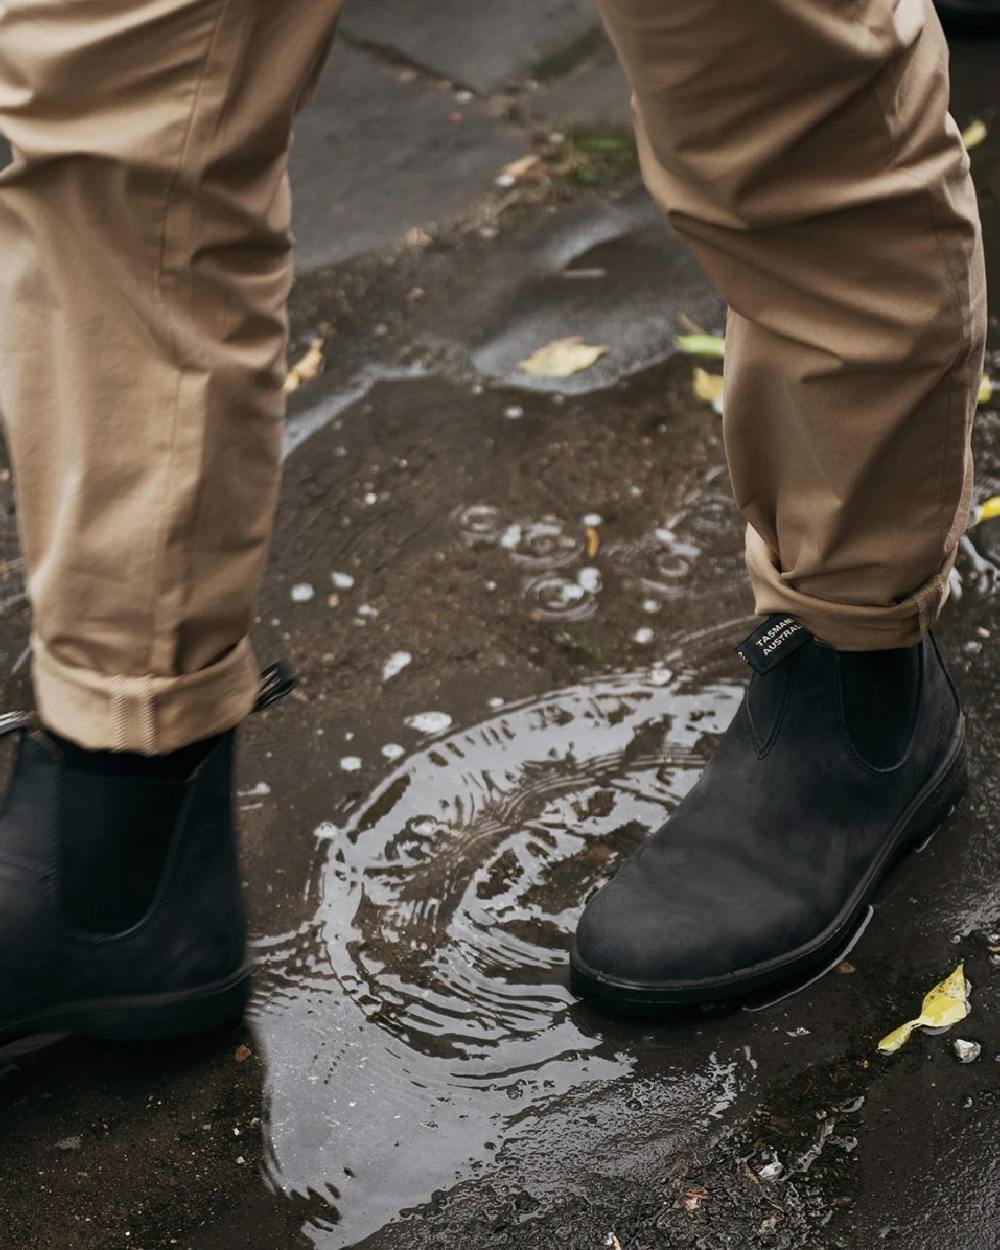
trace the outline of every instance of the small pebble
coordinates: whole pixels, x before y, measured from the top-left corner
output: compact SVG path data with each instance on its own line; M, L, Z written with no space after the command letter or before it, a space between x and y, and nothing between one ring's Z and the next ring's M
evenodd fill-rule
M451 726L452 720L447 713L432 711L414 715L406 719L405 724L421 733L430 734L441 732Z
M305 603L311 601L315 596L315 589L311 584L303 582L293 586L291 590L291 598L293 602L300 603Z
M383 681L387 681L398 675L401 672L412 662L412 657L411 653L404 651L397 651L383 665L382 675Z

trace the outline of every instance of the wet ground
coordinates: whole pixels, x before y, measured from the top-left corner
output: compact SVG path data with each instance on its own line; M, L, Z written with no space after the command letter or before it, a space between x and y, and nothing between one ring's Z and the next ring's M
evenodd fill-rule
M399 69L377 38L386 2L352 33L356 83L386 73L386 116L410 89L432 110L468 111L504 161L535 146L544 159L515 185L420 210L443 218L401 218L398 202L366 217L363 241L337 240L332 268L305 266L294 298L295 354L323 338L326 372L292 397L285 487L255 637L261 657L288 656L301 674L297 693L246 728L238 786L259 974L248 1023L224 1035L161 1047L119 1049L67 1040L0 1058L0 1245L85 1250L519 1248L653 1247L995 1249L1000 1200L995 1122L1000 1101L1000 938L997 656L1000 539L981 529L961 560L962 587L940 633L973 723L973 788L960 815L891 878L861 939L823 979L784 1000L656 1023L612 1021L583 1008L566 990L566 947L582 902L690 787L736 707L744 675L733 651L750 613L716 413L691 395L691 361L670 356L671 335L683 316L717 329L722 308L607 147L573 148L533 128L545 98L591 106L595 81L613 98L613 71L569 4L551 16L574 52L550 83L469 100L441 86L448 64ZM973 1016L949 1036L920 1036L889 1062L874 1047L960 959L973 985ZM535 346L568 332L611 347L600 365L568 386L514 387L514 364ZM999 127L996 44L956 46L955 114ZM0 653L12 700L26 697L17 565L10 566ZM1000 252L996 137L974 151L993 265ZM987 406L979 422L980 496L1000 492L1000 416ZM493 94L528 73L493 52L467 84ZM299 162L340 125L334 89L325 84ZM303 233L322 242L323 183L314 180ZM955 1035L983 1043L980 1060L960 1066L951 1048ZM398 54L419 63L420 42Z

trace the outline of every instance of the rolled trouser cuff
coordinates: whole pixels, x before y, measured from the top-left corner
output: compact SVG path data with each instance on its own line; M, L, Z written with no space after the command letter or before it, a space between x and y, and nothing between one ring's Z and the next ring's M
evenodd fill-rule
M37 635L32 639L33 677L38 712L43 723L58 734L90 750L130 751L148 755L164 754L234 727L252 711L258 686L257 664L246 638L213 665L197 672L172 677L123 675L110 676L70 666L56 658Z
M753 527L748 526L746 553L758 615L779 613L793 616L815 636L837 650L856 651L892 649L916 645L936 621L948 597L948 582L956 556L953 551L938 571L913 593L894 603L886 605L856 604L819 599L796 590L785 580L774 554Z

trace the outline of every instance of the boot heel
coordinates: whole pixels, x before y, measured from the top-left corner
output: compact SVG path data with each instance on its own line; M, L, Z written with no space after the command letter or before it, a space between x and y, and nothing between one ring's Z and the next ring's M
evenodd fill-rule
M233 977L198 990L179 994L166 994L117 1000L93 1005L81 1012L73 1032L109 1041L134 1042L174 1038L211 1031L239 1020L244 1014L250 991L250 969L243 969Z

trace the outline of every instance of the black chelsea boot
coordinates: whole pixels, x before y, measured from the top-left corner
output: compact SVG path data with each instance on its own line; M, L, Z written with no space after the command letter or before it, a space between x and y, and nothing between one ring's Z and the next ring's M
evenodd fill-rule
M580 921L571 958L571 986L581 996L614 1012L648 1014L674 1006L733 999L821 967L836 957L862 921L878 884L900 853L925 841L959 803L965 784L964 729L959 703L932 637L913 648L884 652L839 652L815 639L792 618L771 617L742 644L739 652L755 670L742 704L701 778L670 818L589 902Z
M17 752L5 807L0 817L0 1044L41 1033L73 1033L124 1041L164 1038L208 1030L240 1016L247 1000L250 970L232 798L235 730L184 750L171 760L108 759L64 742L37 726L30 715L16 713L0 718L0 734L18 734ZM291 688L292 678L279 668L268 670L257 706L261 708Z

